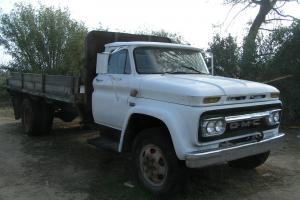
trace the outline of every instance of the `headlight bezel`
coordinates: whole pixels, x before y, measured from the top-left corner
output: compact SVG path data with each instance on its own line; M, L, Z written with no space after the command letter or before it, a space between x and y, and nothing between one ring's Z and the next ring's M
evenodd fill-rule
M265 120L268 126L274 126L280 124L281 118L281 110L272 110L274 111L270 111L269 116L265 118ZM276 119L275 117L276 114Z
M203 119L201 122L201 129L202 137L206 137L204 138L219 136L225 133L226 131L226 124L225 117L214 117L216 118ZM222 123L220 131L216 129L217 125L217 123ZM213 123L213 131L208 131L208 127L211 128L211 126ZM210 127L208 126L209 124L210 126Z

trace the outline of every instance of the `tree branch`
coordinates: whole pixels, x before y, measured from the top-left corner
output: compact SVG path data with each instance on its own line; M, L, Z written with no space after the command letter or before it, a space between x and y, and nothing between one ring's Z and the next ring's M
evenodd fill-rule
M272 32L276 31L276 29L271 29L263 28L259 28L259 30L262 30Z
M300 19L297 18L290 15L286 15L281 13L278 9L274 8L271 9L280 16L282 17L291 18L295 21L299 21Z
M295 21L293 19L289 19L285 18L287 19L281 18L274 18L270 19L266 19L265 22L278 21Z
M236 18L236 16L237 18L240 13L241 13L249 7L251 6L249 5L253 4L251 2L249 3L237 13L235 15L231 20L229 24L228 25L225 30L227 31L230 26L232 23Z

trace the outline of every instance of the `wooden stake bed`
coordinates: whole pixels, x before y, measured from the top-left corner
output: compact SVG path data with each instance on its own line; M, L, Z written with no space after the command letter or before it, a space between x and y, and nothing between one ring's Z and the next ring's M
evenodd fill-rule
M48 75L29 73L23 73L15 72L10 74L9 78L7 80L7 89L12 92L19 92L28 94L49 99L55 100L67 103L76 103L76 98L79 94L79 79L78 77L58 75Z

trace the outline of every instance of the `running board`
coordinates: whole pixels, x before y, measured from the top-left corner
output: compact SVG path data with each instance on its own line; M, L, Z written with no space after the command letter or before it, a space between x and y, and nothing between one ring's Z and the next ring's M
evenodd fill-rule
M89 139L88 138L87 143L94 146L98 149L103 149L115 152L118 152L118 146L119 146L118 142L117 142L110 138L105 137L101 137L100 135L100 137Z

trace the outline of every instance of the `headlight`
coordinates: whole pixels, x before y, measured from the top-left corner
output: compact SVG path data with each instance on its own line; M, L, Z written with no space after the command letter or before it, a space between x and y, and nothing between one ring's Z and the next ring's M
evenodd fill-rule
M220 117L222 118L207 119L203 120L202 125L202 136L205 137L209 137L221 135L225 132L226 128L226 123L224 119L224 118Z
M269 126L273 126L279 124L280 120L280 111L272 111L266 119L266 121Z
M219 133L223 134L224 133L226 128L226 124L224 120L218 120L215 124L215 129L217 133Z
M280 115L279 112L276 112L273 114L273 118L274 122L279 123L280 119Z

